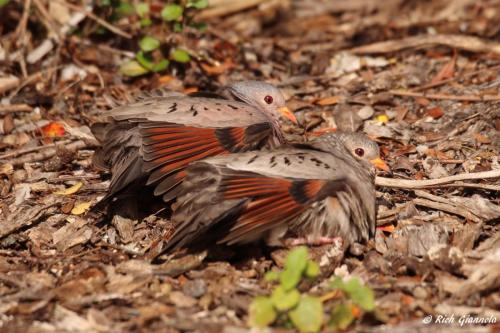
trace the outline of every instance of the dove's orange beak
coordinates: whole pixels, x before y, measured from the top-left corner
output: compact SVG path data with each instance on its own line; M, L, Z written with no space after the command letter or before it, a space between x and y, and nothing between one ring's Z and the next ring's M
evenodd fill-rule
M298 124L298 122L294 114L285 106L282 107L277 110L281 113L281 115L284 117L288 119L294 123L294 124Z
M376 167L378 169L385 171L390 171L390 169L388 165L387 165L385 161L384 161L379 157L372 160L370 160L370 163Z

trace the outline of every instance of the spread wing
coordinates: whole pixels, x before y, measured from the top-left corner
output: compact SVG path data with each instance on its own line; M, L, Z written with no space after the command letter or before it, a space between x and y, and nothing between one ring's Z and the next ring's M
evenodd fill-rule
M109 199L139 180L144 180L149 185L155 185L155 195L162 195L165 201L169 201L176 196L178 186L185 177L184 168L190 163L207 157L260 148L273 137L273 127L267 118L255 108L241 102L201 97L174 96L165 98L153 98L111 110L108 114L108 123L100 123L92 126L97 138L101 140L102 146L95 154L94 163L102 169L112 170L112 178L109 192L104 201Z
M181 188L172 218L178 225L176 232L167 245L167 250L207 243L223 243L229 245L248 242L261 237L273 229L286 225L293 229L305 231L309 228L330 232L343 230L346 217L348 221L355 215L366 220L367 227L358 228L367 236L374 227L374 188L368 184L367 190L371 196L358 190L359 184L353 174L345 171L345 163L324 152L298 150L285 148L272 152L261 152L238 154L231 156L213 158L193 164L187 170L187 177ZM320 206L323 210L321 214L310 214ZM373 203L363 202L365 196ZM331 224L328 226L317 226L317 224ZM367 212L365 206L373 206Z

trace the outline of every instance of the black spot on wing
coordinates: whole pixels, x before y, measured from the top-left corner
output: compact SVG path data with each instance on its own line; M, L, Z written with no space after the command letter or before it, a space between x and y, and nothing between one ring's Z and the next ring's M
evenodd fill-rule
M248 164L250 164L254 162L258 157L258 155L256 155L252 157L247 163Z
M170 109L166 112L170 113L175 112L177 109L177 103L175 102L168 108Z
M233 136L232 131L231 133L231 128L219 128L215 130L215 135L218 140L225 149L231 152L236 152L241 150L237 147L238 143Z

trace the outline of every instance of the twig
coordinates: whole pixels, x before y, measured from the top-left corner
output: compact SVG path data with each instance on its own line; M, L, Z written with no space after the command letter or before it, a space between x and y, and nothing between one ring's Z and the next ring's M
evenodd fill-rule
M14 104L10 105L0 105L0 114L4 114L16 112L29 112L33 111L33 108L30 106L26 104Z
M84 14L91 19L95 21L99 24L116 34L128 39L132 39L132 35L129 34L117 27L100 18L91 12L79 6L70 3L65 1L57 0L56 1L69 8L76 11L80 12Z
M500 192L500 185L494 185L477 183L473 183L455 182L457 183L447 184L442 184L438 186L433 187L429 187L429 188L450 187L456 187L473 188L477 188L487 190Z
M10 99L14 97L21 89L30 84L41 79L43 79L43 74L47 74L50 76L57 70L64 67L63 65L57 65L59 66L55 66L40 70L40 71L33 74L27 77L11 92L8 97Z
M29 18L29 14L31 6L31 0L25 0L24 4L23 13L18 25L16 28L14 35L16 39L22 42L26 29L27 23Z
M8 158L16 157L17 156L22 155L36 151L38 151L49 148L54 147L58 145L63 145L67 144L71 142L71 140L64 140L66 141L61 141L54 143L48 144L46 145L29 148L23 149L17 149L17 150L0 155L0 160L4 160Z
M500 101L500 95L462 95L464 96L441 94L431 94L415 92L406 91L398 90L390 90L389 93L396 96L422 97L429 99L451 100L464 101L476 102L495 101Z
M21 165L25 163L30 163L45 160L57 154L57 147L52 147L45 150L33 154L29 154L13 160L7 162L13 165ZM69 150L77 150L85 148L89 145L82 140L78 140L64 146Z
M9 90L17 87L20 83L20 79L12 75L5 77L0 77L0 94L1 94Z
M210 8L203 10L196 18L202 19L206 19L223 16L247 9L258 5L268 0L220 0L216 1L210 2Z
M484 72L486 72L500 70L500 65L496 65L496 66L489 67L478 70L468 73L443 80L438 82L426 84L414 89L414 91L421 91L436 87L452 82L469 77L474 76L475 76Z
M422 206L438 210L450 213L461 216L469 220L477 223L481 223L481 219L477 217L472 213L462 207L458 207L450 203L438 202L433 199L416 198L411 201L416 205Z
M376 177L375 182L377 186L381 186L395 188L411 189L415 189L424 188L437 185L451 183L457 181L480 179L500 178L500 169L487 171L474 173L468 173L450 176L436 179L420 180L414 180L396 179L381 177Z
M439 35L422 35L409 37L401 39L379 42L354 48L349 51L353 53L386 53L398 51L409 48L414 48L429 45L443 45L472 52L477 52L486 53L490 52L500 54L500 44L498 43L490 42L476 37L464 35L455 35L441 34Z

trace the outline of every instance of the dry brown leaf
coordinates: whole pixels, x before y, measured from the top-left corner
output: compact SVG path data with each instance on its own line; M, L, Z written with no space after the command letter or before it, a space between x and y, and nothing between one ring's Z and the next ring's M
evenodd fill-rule
M432 117L432 118L437 119L443 116L444 114L444 112L442 108L438 106L428 109L427 110L427 114Z
M320 100L316 101L316 104L323 106L331 105L335 105L336 104L341 100L342 96L330 96L332 97L327 97Z
M492 142L488 137L479 133L474 133L474 139L479 143L484 144L488 144Z
M447 62L432 80L431 79L431 84L435 84L442 81L453 77L454 75L457 56L457 54L456 50L454 50L454 54L453 56L448 63Z
M73 206L75 207L71 210L71 214L76 215L80 215L84 213L89 209L90 209L91 203L92 202L83 202Z
M76 193L83 185L83 183L81 182L77 182L77 183L70 187L63 190L55 191L54 194L61 195L70 195Z

